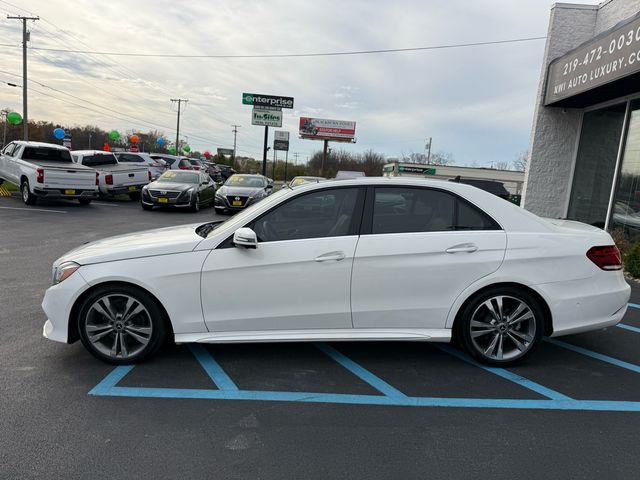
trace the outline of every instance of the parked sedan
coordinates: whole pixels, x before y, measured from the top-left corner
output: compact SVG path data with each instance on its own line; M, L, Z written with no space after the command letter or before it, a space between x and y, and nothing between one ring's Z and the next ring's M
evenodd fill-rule
M45 338L67 343L80 339L91 354L109 363L128 364L151 356L169 335L178 343L207 343L339 340L400 340L448 342L453 338L476 358L485 363L507 365L526 357L545 335L558 336L599 329L617 324L625 313L631 290L622 273L620 254L608 232L579 222L542 219L489 193L465 184L399 177L323 182L280 191L226 221L166 228L99 240L62 255L53 265L54 285L46 291L43 306L48 318L44 326Z
M195 171L179 171L169 170L161 175L158 179L144 187L142 191L141 204L143 209L150 210L154 207L166 207L187 208L194 212L199 211L200 207L213 204L215 193L215 184L206 173Z
M322 177L308 176L296 176L289 182L288 186L291 188L305 184L310 183L318 183L322 181L326 181L326 179Z
M121 152L115 152L115 154L119 163L124 164L140 165L145 164L151 174L151 179L154 180L158 178L168 167L167 163L162 158L152 158L149 153Z
M267 178L261 175L257 175L235 174L228 178L222 187L220 187L216 193L214 205L216 212L235 211L241 210L261 200L273 192L273 185L269 183Z

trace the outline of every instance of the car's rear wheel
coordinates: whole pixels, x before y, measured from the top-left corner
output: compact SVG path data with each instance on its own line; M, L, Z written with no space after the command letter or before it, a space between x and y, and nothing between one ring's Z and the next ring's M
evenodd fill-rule
M37 201L37 197L30 192L29 184L26 180L22 182L21 187L21 193L23 201L26 205L35 205Z
M92 199L90 198L79 198L78 200L81 205L89 205L92 201Z
M151 356L162 344L166 334L164 313L153 298L143 290L132 286L105 286L97 289L83 301L77 320L79 336L86 349L98 359L114 364L128 364L143 360Z
M530 353L542 338L544 312L536 298L526 291L510 287L500 287L486 290L468 302L463 309L456 325L458 340L471 355L482 362L495 365L507 365L521 360Z

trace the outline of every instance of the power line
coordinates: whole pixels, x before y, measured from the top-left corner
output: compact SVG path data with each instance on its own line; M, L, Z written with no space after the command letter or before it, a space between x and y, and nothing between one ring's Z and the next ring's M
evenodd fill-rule
M379 54L409 52L470 47L492 45L516 43L542 40L546 39L546 36L532 37L490 41L415 47L348 51L328 52L294 53L272 54L187 54L120 52L113 52L97 51L74 49L59 49L40 47L31 47L29 49L53 52L60 52L86 54L110 56L133 57L178 58L182 58L195 59L199 58L222 59L244 59L279 58L322 57ZM15 48L15 45L7 44L0 44L0 46Z

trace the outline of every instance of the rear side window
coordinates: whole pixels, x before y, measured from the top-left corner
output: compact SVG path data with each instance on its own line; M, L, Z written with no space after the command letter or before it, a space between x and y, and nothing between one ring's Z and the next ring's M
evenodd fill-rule
M127 154L119 154L117 157L119 162L125 162L129 163L131 162L144 163L144 159L137 155Z
M49 161L72 162L71 153L65 149L58 149L42 147L26 147L22 155L22 159L38 161Z
M90 155L84 156L82 160L82 164L86 166L116 165L117 163L116 157L112 154L98 154L94 155Z
M184 159L181 159L179 163L179 166L182 167L190 167L191 165L191 164L188 160Z
M371 233L375 234L421 232L436 232L460 230L500 230L499 225L483 212L462 199L448 192L434 189L418 188L376 188L375 193Z
M166 166L172 166L175 161L175 159L173 158L153 157L151 158L158 159L159 159L163 161L168 165Z

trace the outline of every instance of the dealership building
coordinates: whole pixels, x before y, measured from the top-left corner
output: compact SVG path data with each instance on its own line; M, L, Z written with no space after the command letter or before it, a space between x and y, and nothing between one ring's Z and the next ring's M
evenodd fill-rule
M523 202L525 208L541 216L572 219L610 229L621 228L634 237L640 232L640 0L610 0L597 5L558 3L552 6L530 142L529 161L525 179Z

